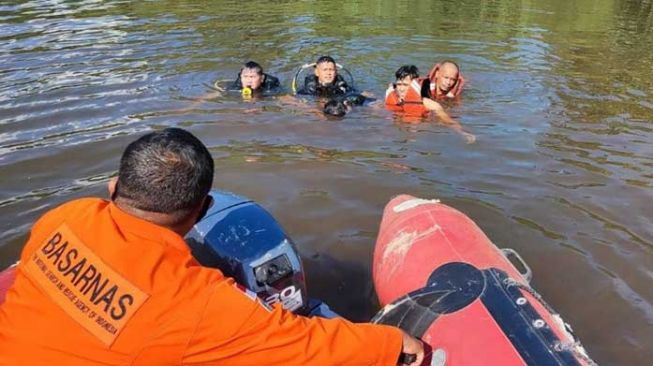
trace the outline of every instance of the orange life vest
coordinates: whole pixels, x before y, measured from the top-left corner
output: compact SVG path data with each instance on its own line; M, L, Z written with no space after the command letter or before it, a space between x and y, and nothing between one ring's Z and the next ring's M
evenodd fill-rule
M412 80L405 97L403 100L400 99L394 87L390 87L386 90L385 103L386 109L394 112L398 112L413 116L421 116L429 112L423 104L421 95L420 95L423 79L417 78Z
M429 90L429 96L433 99L439 98L450 97L456 98L462 93L463 87L465 83L465 80L461 72L459 72L458 79L456 83L451 89L447 95L437 95L436 86L436 77L437 73L440 69L441 64L435 64L428 74Z

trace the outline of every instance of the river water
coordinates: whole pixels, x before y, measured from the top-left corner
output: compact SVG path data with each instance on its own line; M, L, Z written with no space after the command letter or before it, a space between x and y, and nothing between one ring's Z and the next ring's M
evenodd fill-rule
M296 241L308 271L309 291L352 320L367 320L378 308L371 283L370 258L383 206L394 194L405 193L439 199L471 216L498 246L516 248L534 270L533 286L563 315L600 365L650 365L653 358L653 207L653 4L650 0L348 1L44 1L0 1L0 268L16 261L32 222L46 210L75 197L105 195L106 180L116 174L120 152L136 135L173 125L189 129L208 145L216 163L215 187L253 198L273 213ZM282 80L287 89L297 67L324 54L332 55L352 72L358 88L381 96L399 65L415 64L425 73L435 60L452 59L460 63L467 82L462 103L447 105L449 112L478 137L474 144L466 144L458 134L437 123L407 124L378 107L360 107L341 120L324 120L312 103L288 104L277 97L247 102L234 95L195 103L218 80L234 78L242 62L253 58Z

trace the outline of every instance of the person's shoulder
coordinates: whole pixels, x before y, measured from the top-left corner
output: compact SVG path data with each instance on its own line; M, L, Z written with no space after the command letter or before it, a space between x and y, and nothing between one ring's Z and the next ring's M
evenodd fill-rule
M242 90L242 84L239 77L237 79L228 84L228 85L226 88L227 91L238 91Z
M108 201L97 198L92 198L82 198L73 200L60 205L44 213L34 224L31 230L33 235L37 236L41 235L45 235L54 230L65 222L69 222L99 209L108 204Z
M297 92L298 94L309 95L315 95L318 84L318 79L316 75L306 75L304 79L304 84L302 88Z
M416 80L420 87L420 96L423 98L431 98L432 96L432 86L431 79L428 77L423 77L425 78L420 78L416 79Z
M278 85L279 83L280 85L280 79L275 76L265 73L264 72L265 78L265 83L274 84Z
M107 200L95 197L83 197L70 201L59 206L62 209L69 210L67 211L85 210L91 207L95 207L104 206L110 202Z
M334 82L334 86L344 93L356 92L356 91L353 86L348 84L344 77L342 75L338 74L335 79Z
M49 215L51 216L56 215L66 215L77 212L87 212L89 208L102 206L108 204L108 201L95 197L85 197L72 200L62 204L54 208L47 212L44 216Z
M281 85L280 80L276 77L272 75L265 73L265 79L263 83L263 89L265 89L265 91L275 91L279 89L280 89Z
M162 271L165 272L177 281L184 289L184 293L187 300L192 302L196 299L203 297L214 290L213 287L221 284L228 278L218 269L204 266L198 263L195 258L190 256L180 256L173 259L169 258L172 262L163 268ZM163 284L164 287L168 286Z

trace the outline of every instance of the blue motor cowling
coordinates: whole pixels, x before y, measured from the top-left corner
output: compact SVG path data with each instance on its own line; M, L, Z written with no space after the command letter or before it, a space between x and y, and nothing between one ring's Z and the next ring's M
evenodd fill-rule
M191 248L193 255L202 265L220 269L225 275L233 278L238 283L256 293L263 302L270 306L280 303L286 309L300 314L332 317L336 315L320 302L308 300L302 263L292 241L285 233L275 219L263 208L251 200L226 192L213 190L209 193L213 202L202 220L196 224L186 237L186 241Z

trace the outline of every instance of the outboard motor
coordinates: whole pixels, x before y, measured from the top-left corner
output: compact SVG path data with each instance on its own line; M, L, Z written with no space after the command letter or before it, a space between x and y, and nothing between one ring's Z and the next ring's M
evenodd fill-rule
M256 293L265 304L272 306L279 303L286 309L302 315L315 315L329 318L338 316L319 300L308 299L302 263L292 240L288 237L274 218L263 208L251 200L227 192L212 190L210 194L212 202L203 219L195 225L185 238L194 256L201 265L220 269L226 276L231 277L239 284Z

